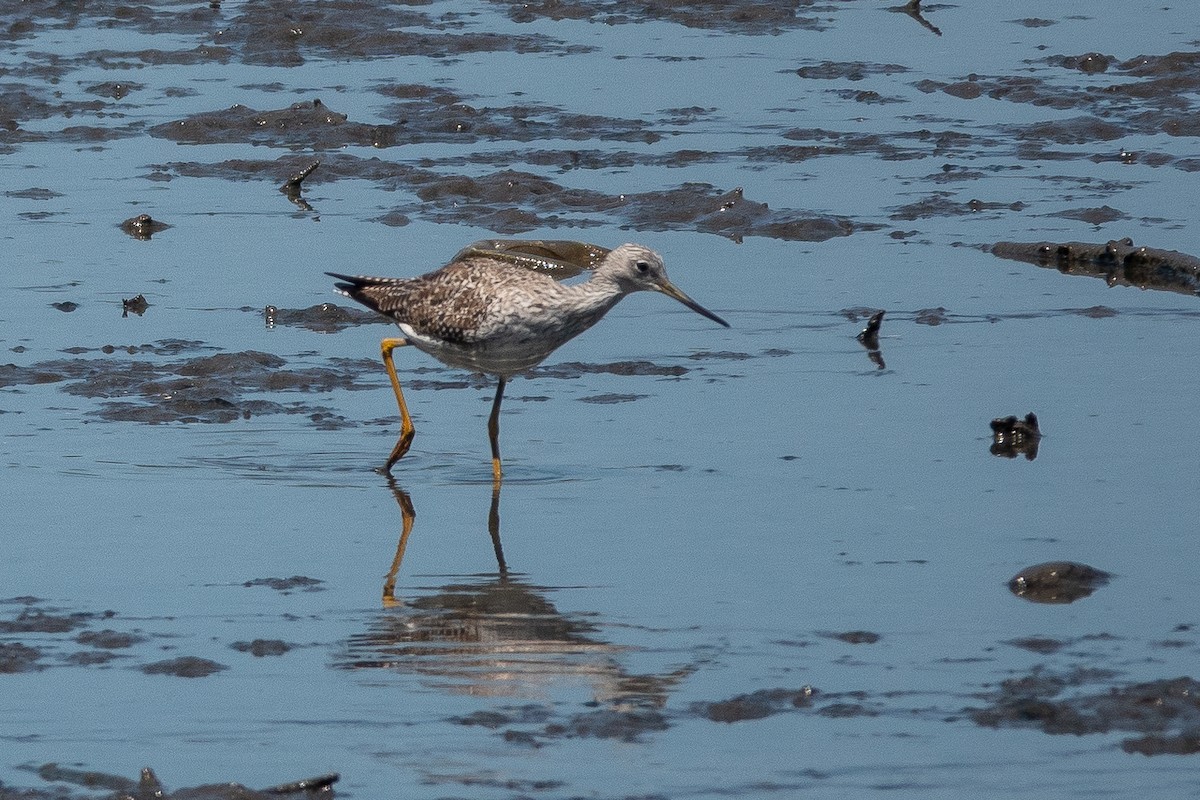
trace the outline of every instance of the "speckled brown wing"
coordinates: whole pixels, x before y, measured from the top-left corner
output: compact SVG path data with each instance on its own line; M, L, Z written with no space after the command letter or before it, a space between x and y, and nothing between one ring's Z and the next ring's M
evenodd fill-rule
M343 282L334 285L337 289L353 299L399 323L405 323L422 336L433 337L452 344L468 344L478 341L478 333L486 328L495 288L504 281L505 270L518 269L507 265L498 267L486 260L469 259L452 263L436 271L419 277L404 279L352 276L327 273Z

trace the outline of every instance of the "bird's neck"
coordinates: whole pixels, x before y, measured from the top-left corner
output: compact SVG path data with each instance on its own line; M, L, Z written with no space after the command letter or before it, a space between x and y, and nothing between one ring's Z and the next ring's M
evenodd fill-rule
M585 327L589 327L605 315L626 293L612 277L599 273L594 273L586 282L562 286L563 291L567 293L571 300L571 313L579 318Z

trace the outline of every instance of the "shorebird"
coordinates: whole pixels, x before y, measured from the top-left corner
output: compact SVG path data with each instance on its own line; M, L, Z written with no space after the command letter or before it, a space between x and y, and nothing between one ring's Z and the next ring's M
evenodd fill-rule
M728 328L728 323L690 298L669 280L660 255L639 244L624 244L610 251L583 244L586 254L596 263L588 281L566 285L543 273L542 266L552 271L556 264L568 269L572 266L510 241L506 250L489 241L484 248L468 246L443 268L415 278L351 276L330 272L338 292L386 316L398 325L404 337L382 339L382 357L392 384L401 417L401 431L382 471L387 474L409 448L415 433L393 362L393 350L409 344L450 366L497 377L498 383L488 422L494 480L500 481L502 470L498 440L500 407L506 384L512 376L537 365L559 347L595 324L626 295L640 291L655 291L674 298L692 310ZM578 243L550 242L554 245L582 245Z

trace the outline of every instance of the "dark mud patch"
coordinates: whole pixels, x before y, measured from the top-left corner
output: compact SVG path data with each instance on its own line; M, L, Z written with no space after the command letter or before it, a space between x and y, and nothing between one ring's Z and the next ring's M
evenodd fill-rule
M1063 673L1036 672L1004 681L987 697L987 707L967 709L968 716L978 725L997 728L1030 728L1056 735L1081 735L1113 732L1142 734L1122 741L1124 751L1143 755L1188 754L1200 753L1200 684L1189 676L1121 685L1109 685L1111 675L1101 670L1082 669ZM1103 684L1089 692L1085 688Z
M114 631L110 629L106 629L98 631L82 631L74 640L80 644L108 650L128 648L141 643L148 641L148 637L135 633Z
M1062 218L1079 220L1097 226L1121 220L1129 219L1129 215L1117 209L1104 205L1099 207L1071 209L1063 211L1053 215Z
M481 52L548 53L562 54L588 52L590 48L570 45L541 34L505 34L464 28L455 15L436 17L402 6L381 6L368 0L351 0L334 4L306 4L300 8L285 0L268 0L240 7L241 13L222 26L214 38L216 44L231 49L244 63L271 66L297 66L309 58L362 59L397 55L420 56L444 60Z
M1101 243L1071 242L999 242L985 249L1001 258L1029 263L1045 268L1055 269L1064 274L1100 278L1111 287L1117 285L1175 292L1194 296L1200 293L1200 258L1181 252L1135 245L1130 237Z
M315 151L336 150L351 146L384 148L427 143L474 144L487 142L584 141L658 142L668 133L667 124L685 122L675 115L657 125L643 120L586 115L544 105L482 106L472 104L473 98L442 88L401 84L377 87L379 94L396 100L380 113L391 122L375 123L355 122L316 99L297 102L283 109L259 110L240 105L216 111L202 112L148 129L151 135L184 144L246 144Z
M909 71L907 67L895 64L879 64L859 61L851 62L843 62L824 61L804 66L795 70L795 74L806 79L859 81L874 75L888 75L905 73Z
M661 365L648 361L641 360L637 361L626 361L603 364L576 362L564 362L547 366L539 366L530 371L530 376L540 378L574 379L591 374L607 374L627 376L680 377L690 372L688 368L677 365Z
M34 187L22 190L12 190L3 192L4 196L13 198L37 200L48 200L64 196L63 194L49 189Z
M35 769L40 780L56 785L49 789L34 788L18 789L0 784L0 800L95 800L97 791L112 793L105 796L118 800L147 800L154 797L163 800L265 800L282 797L333 797L332 785L340 779L337 774L323 775L257 790L251 789L234 782L215 783L169 791L150 768L143 768L139 780L135 781L120 776L54 763L46 763ZM85 791L79 792L70 790L72 786Z
M604 394L594 395L578 398L580 402L604 405L617 404L631 402L648 397L651 395L639 394L605 393Z
M698 704L693 710L711 721L729 723L766 718L787 710L803 708L812 705L815 692L811 687L804 687L798 690L782 689L767 689L741 695L725 700Z
M511 0L491 0L494 4L508 8L508 16L518 23L529 23L540 19L561 20L582 20L609 25L633 24L651 21L666 21L689 28L747 35L776 35L785 31L797 29L816 31L825 30L829 23L825 16L803 16L802 11L813 10L808 0L773 0L766 2L731 5L713 0L690 0L686 2L670 2L666 0L651 0L634 4L616 2L612 0L567 0L563 2L524 3Z
M87 625L96 618L96 615L84 612L59 613L55 610L45 610L28 606L21 610L15 618L7 620L0 620L0 634L39 633L67 633Z
M50 360L26 366L0 365L0 387L63 383L62 390L71 395L104 401L88 415L108 421L130 421L154 424L174 422L224 423L269 414L304 415L321 428L345 427L352 424L330 409L301 402L286 404L254 398L253 394L278 392L323 393L338 389L356 390L375 386L359 382L366 368L360 360L330 361L330 366L286 368L285 358L257 351L213 354L164 363L138 358L111 357L121 351L132 355L172 353L201 347L193 342L170 341L138 347L70 348L73 353L100 352L110 358L83 358Z
M1065 640L1055 639L1044 637L1033 636L1012 640L1007 643L1012 646L1042 655L1051 655L1060 651L1070 643Z
M42 656L42 651L38 648L31 647L20 643L6 643L0 642L0 674L12 674L30 671L42 668L39 662Z
M0 618L0 674L44 669L51 664L81 667L104 665L114 659L127 656L114 651L129 649L149 641L150 637L139 631L124 632L107 627L96 630L91 625L109 622L117 616L115 612L71 612L44 606L35 598L19 598L4 602L4 605L20 606L20 610L7 618ZM91 649L74 650L79 644Z
M470 225L513 236L538 228L586 228L617 224L642 231L699 231L737 240L756 236L792 241L819 242L881 227L842 216L814 213L796 209L775 209L745 196L742 188L724 189L705 183L686 183L676 187L639 193L608 194L590 189L572 188L532 172L509 169L482 175L445 174L406 164L332 153L307 183L352 178L373 181L387 191L403 190L415 198L377 218L381 221L418 219L437 223ZM265 180L277 185L306 164L306 159L287 157L272 161L235 160L217 163L175 162L155 166L163 173L192 177L206 177L240 181Z
M573 715L563 722L548 724L543 731L543 736L550 738L580 738L613 739L625 742L639 742L644 734L668 729L669 724L665 715L653 710L626 711L614 709L601 709Z
M935 193L927 197L893 209L890 216L892 220L911 221L922 219L973 215L989 211L1007 211L1020 212L1027 207L1023 202L1006 203L982 201L977 199L964 201L953 199L946 193Z
M295 646L281 640L275 639L268 640L264 639L255 639L248 642L242 641L231 643L230 648L240 652L248 653L254 657L282 656L291 650Z
M323 581L305 576L294 576L287 578L259 578L246 581L241 586L248 587L264 586L286 594L297 591L312 592L324 590Z
M184 678L198 678L205 677L229 668L225 665L205 658L193 656L182 656L176 658L145 664L140 667L141 671L148 675L165 675Z

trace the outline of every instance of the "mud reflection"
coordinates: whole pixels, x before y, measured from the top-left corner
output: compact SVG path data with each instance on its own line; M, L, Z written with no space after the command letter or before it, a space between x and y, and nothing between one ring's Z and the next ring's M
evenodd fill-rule
M383 586L384 611L371 621L366 631L350 638L345 656L334 665L342 669L385 669L421 675L446 691L477 696L543 698L551 686L565 682L589 684L595 701L610 704L604 709L548 725L533 738L587 736L633 740L642 732L666 727L664 716L647 710L662 708L675 686L697 668L690 664L659 674L637 674L627 671L617 659L628 649L602 640L596 624L577 615L559 611L549 597L552 587L538 586L509 571L500 538L500 482L493 482L486 521L496 573L465 576L407 599L397 595L397 583L417 516L410 494L392 480L388 482L402 516L400 538ZM491 727L520 722L547 722L552 716L548 708L534 719L499 719L495 720L463 719L462 724Z

